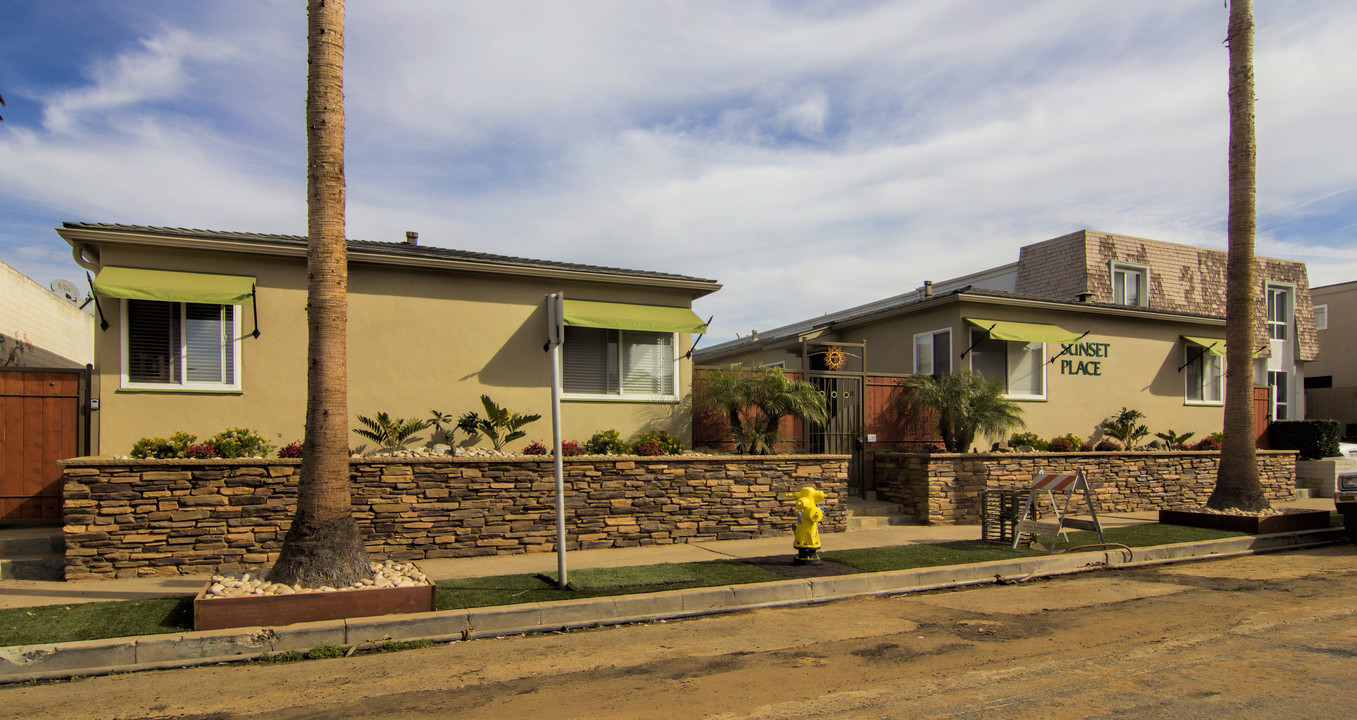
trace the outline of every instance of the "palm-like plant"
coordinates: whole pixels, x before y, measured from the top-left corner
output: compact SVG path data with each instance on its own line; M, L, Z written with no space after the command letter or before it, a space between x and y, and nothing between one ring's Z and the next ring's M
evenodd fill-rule
M1163 432L1159 432L1155 433L1156 437L1163 441L1167 449L1176 450L1184 449L1189 439L1195 435L1195 431L1179 434L1171 429Z
M358 415L357 420L366 427L355 428L353 432L376 443L388 452L393 452L418 439L415 434L431 425L434 421L411 418L392 418L388 413L380 412L373 418Z
M947 452L963 452L969 450L977 434L1002 438L1014 430L1025 427L1021 406L1014 401L1004 397L1002 385L977 373L967 371L953 374L937 375L910 375L899 382L902 392L898 402L913 422L920 422L934 417Z
M772 454L779 437L779 427L783 418L790 416L821 423L827 421L828 411L824 396L813 384L788 378L782 368L764 367L748 369L740 362L707 372L696 393L695 406L700 411L721 412L728 420L737 454Z
M526 436L526 432L520 428L541 418L541 414L521 414L500 406L487 395L482 395L481 400L485 410L485 417L480 417L474 413L465 413L457 426L470 434L473 430L488 437L498 452L508 443Z
M1145 417L1140 411L1123 407L1118 414L1103 421L1100 426L1104 434L1119 441L1123 447L1129 450L1139 445L1140 440L1148 434L1148 426L1137 423Z

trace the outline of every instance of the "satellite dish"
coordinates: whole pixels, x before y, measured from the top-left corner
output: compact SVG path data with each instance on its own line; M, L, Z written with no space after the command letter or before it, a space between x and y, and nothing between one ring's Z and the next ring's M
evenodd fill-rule
M67 301L73 304L78 304L81 298L77 286L70 281L63 279L55 279L50 283L50 287L53 292Z

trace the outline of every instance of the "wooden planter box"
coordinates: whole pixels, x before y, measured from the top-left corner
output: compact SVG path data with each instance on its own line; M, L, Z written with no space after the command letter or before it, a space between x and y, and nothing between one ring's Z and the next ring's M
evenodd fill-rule
M407 587L348 589L324 592L236 597L206 597L207 586L194 599L194 630L211 630L238 627L277 626L303 622L359 617L434 611L435 587L429 584Z
M1240 531L1255 534L1264 534L1326 528L1330 527L1330 512L1326 510L1302 511L1262 517L1231 515L1183 510L1159 510L1159 523L1214 529Z

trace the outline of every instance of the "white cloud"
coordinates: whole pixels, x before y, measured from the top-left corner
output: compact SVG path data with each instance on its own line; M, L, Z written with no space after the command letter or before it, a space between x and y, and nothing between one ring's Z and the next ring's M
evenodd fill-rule
M416 229L425 244L715 277L726 288L701 303L703 315L716 312L718 338L801 319L1014 260L1019 246L1084 227L1218 247L1224 244L1226 124L1225 11L1217 5L1159 1L1109 4L1070 0L1024 3L885 2L854 4L755 2L426 2L351 3L346 56L350 236L393 241ZM304 14L290 2L209 4L203 17L152 28L126 50L90 60L88 78L45 95L46 127L10 126L0 138L0 195L61 220L75 219L277 232L304 232L303 160ZM1313 281L1356 270L1353 258L1332 250L1343 223L1327 220L1321 237L1297 237L1300 222L1350 212L1357 189L1357 150L1348 138L1357 97L1357 51L1343 32L1357 24L1357 8L1336 1L1258 6L1260 251L1310 258Z

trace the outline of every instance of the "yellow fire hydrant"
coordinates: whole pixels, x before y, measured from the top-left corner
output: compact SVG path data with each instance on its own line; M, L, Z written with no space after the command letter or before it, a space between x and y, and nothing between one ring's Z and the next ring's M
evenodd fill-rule
M823 492L811 486L805 486L791 495L795 500L798 517L795 528L793 545L798 551L798 555L793 562L797 564L817 564L821 562L817 552L821 547L817 524L823 519L824 514L819 505L824 502L825 496Z

